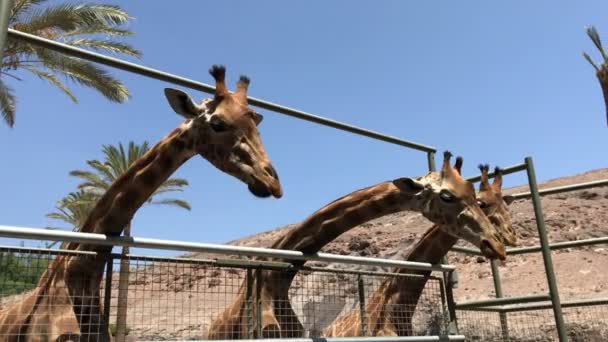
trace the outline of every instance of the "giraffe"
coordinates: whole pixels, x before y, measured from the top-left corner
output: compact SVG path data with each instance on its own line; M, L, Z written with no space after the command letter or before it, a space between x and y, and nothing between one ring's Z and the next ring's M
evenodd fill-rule
M505 250L500 238L492 225L477 204L473 185L464 179L450 163L451 153L445 151L441 172L431 172L424 176L416 178L401 178L379 184L353 192L332 202L318 210L274 243L271 248L296 250L306 253L316 253L324 246L348 230L367 221L393 213L406 210L420 212L428 219L441 226L446 233L463 238L479 247L485 255L491 258L505 259ZM262 295L262 330L261 337L303 337L303 328L289 302L288 290L297 270L283 272L264 270L261 277ZM247 337L246 310L246 280L241 285L234 301L211 323L207 333L207 339L238 339ZM297 267L302 265L305 261L293 261L283 260ZM254 336L260 335L255 328Z
M79 231L102 234L113 237L118 236L147 198L186 161L198 153L218 169L240 180L248 186L250 192L257 197L282 197L282 189L277 173L272 165L263 145L257 127L263 117L247 105L247 94L249 79L241 75L233 94L228 91L225 81L226 67L215 65L208 70L215 80L216 86L214 97L197 104L185 93L176 89L166 88L165 95L169 104L175 112L186 119L181 125L166 136L115 181L92 209ZM68 250L97 252L95 257L85 258L58 256L49 265L39 280L37 287L16 304L6 308L0 312L0 338L4 341L107 341L111 338L101 313L99 290L105 262L113 247L73 243L66 243L63 247Z
M409 271L401 269L396 269L392 272L403 274L418 274L424 277L403 277L397 276L387 277L370 297L365 309L366 319L366 336L407 336L412 335L412 319L419 299L425 287L430 271ZM481 173L480 191L477 195L478 204L500 233L506 245L517 246L517 238L511 224L510 214L507 207L513 200L513 196L502 196L502 171L496 167L494 183L490 184L488 178L489 165L479 165ZM410 261L438 264L459 239L443 231L439 225L435 225L426 231L418 242L399 259ZM360 336L363 330L360 311L356 310L337 318L332 324L325 329L324 336L333 337Z

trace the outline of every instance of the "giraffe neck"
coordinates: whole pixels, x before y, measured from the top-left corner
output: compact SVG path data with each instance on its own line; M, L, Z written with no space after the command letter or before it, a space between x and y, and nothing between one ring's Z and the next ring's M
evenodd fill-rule
M110 236L119 236L132 219L137 210L144 204L163 182L167 180L183 163L196 154L194 149L195 139L190 130L190 122L188 120L164 138L145 154L128 168L126 172L116 179L90 212L80 230L84 232L103 234ZM91 250L101 252L109 252L112 247L87 245L74 243L69 243L67 249Z
M444 231L437 225L433 225L421 238L404 256L402 260L417 262L422 262L434 264L440 263L443 258L459 239ZM390 297L394 294L399 293L398 302L416 303L426 284L428 278L390 277L386 286L381 287L385 297ZM417 274L425 276L430 275L431 271L413 271L405 269L395 269L394 272L404 274Z
M415 194L405 192L395 185L395 181L388 181L353 192L330 203L317 211L274 243L271 248L293 250L309 254L315 253L345 232L365 222L393 213L406 210L421 211L422 202L415 199ZM289 288L297 272L283 273L269 270L264 272L264 284L272 284L272 289L268 288L271 297L275 298L287 296ZM296 266L304 265L305 260L279 260L285 262L289 262Z
M363 223L385 215L405 210L419 210L417 201L413 201L414 194L406 194L389 181L359 190L338 199L325 206L307 218L301 223L273 244L271 248L295 250L307 253L316 253L323 247L345 232Z
M409 251L405 256L404 260L409 261L423 262L435 264L440 262L443 257L444 257L459 239L441 229L439 225L435 225L425 232L421 238Z

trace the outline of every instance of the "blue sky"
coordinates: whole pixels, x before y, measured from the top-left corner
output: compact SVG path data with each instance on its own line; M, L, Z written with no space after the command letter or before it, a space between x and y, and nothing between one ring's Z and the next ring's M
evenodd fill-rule
M528 1L491 2L387 1L258 1L120 2L136 18L129 26L137 34L128 41L144 52L142 64L208 83L213 82L206 70L214 63L226 64L231 88L241 72L251 77L250 95L263 99L454 152L464 156L466 174L473 175L480 161L507 166L521 162L528 154L535 158L538 177L543 180L605 167L608 133L600 88L590 65L580 56L583 49L599 59L583 28L593 23L608 40L607 2L603 1L576 2ZM298 221L333 199L354 190L396 177L422 175L426 169L425 154L264 111L265 119L260 128L263 141L281 177L285 193L281 200L253 198L242 183L219 172L203 159L194 157L175 174L192 182L182 196L193 204L193 212L161 207L144 207L134 218L134 236L219 243ZM0 224L34 227L58 224L44 217L58 200L78 184L67 175L70 170L85 168L85 160L101 158L101 144L146 140L155 143L181 122L166 103L162 90L170 84L115 71L132 91L132 100L122 105L110 103L91 90L73 87L81 102L77 105L41 81L25 75L23 83L9 80L19 97L17 122L14 130L0 124L0 154L3 160L0 170ZM508 177L507 186L524 183L524 175ZM197 99L208 95L188 90Z

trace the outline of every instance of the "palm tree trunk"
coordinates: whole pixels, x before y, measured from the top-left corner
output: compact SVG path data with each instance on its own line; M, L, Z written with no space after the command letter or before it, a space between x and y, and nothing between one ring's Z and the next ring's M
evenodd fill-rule
M127 316L128 294L129 270L129 261L126 256L129 252L129 247L125 245L122 249L119 277L118 296L117 303L116 334L116 342L122 342L126 341L127 329ZM128 224L124 229L124 237L131 237L131 224Z

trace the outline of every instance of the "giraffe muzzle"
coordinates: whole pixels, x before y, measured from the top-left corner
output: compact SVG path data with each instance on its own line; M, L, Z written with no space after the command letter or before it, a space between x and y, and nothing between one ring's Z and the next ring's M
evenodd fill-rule
M482 239L480 243L480 250L484 256L490 259L495 259L506 260L506 251L504 245L501 243L492 239Z
M254 196L262 198L266 198L272 196L276 198L281 198L283 194L281 185L278 179L274 178L266 177L264 178L270 178L265 181L260 180L254 177L251 183L248 184L248 189Z

